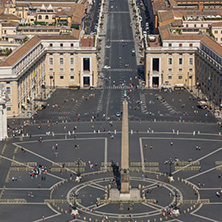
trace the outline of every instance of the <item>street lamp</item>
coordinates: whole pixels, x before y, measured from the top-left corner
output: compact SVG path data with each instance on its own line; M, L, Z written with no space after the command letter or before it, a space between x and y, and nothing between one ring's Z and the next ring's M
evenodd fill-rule
M190 75L189 77L191 80L191 88L190 92L193 92L192 88L193 84L192 80L193 78L192 77L194 76Z
M77 161L73 162L77 165L77 177L80 177L81 175L80 171L80 167L81 163L83 163L78 157Z
M168 179L170 182L174 180L173 178L172 171L172 166L174 163L174 162L170 157L170 159L164 162L164 164L169 164L169 174Z
M148 70L148 88L150 88L150 72Z

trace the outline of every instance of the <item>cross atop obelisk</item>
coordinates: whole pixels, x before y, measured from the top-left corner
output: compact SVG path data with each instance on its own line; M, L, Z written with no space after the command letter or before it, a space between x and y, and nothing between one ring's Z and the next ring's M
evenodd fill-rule
M129 171L128 173L129 167L129 135L128 111L128 103L125 99L123 102L122 122L122 130L121 149L121 188L120 193L123 194L128 194L130 193L129 186L130 182L129 181Z

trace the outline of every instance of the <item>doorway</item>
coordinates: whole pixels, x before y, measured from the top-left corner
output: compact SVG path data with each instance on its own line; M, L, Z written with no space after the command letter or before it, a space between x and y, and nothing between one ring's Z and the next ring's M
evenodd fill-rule
M158 87L159 85L159 77L154 77L152 78L153 82L152 80L152 86L154 87Z
M90 84L90 77L83 77L83 85L85 86L89 86Z

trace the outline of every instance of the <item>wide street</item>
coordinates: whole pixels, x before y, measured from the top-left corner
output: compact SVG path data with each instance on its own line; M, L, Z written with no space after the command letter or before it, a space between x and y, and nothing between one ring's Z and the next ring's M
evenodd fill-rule
M146 222L150 221L217 222L222 221L221 198L216 196L216 192L220 193L222 188L222 149L221 130L217 119L208 111L197 108L197 99L186 90L169 92L142 88L136 59L131 50L136 48L130 24L129 3L125 0L120 1L114 0L107 5L109 12L105 42L105 64L111 67L107 70L103 69L104 78L102 87L95 90L83 89L79 90L63 89L57 89L48 100L46 109L37 112L33 119L24 120L20 119L9 120L9 140L0 143L0 220L6 222L18 221L29 222L50 221L54 222L75 221L125 221ZM113 202L106 198L110 188L116 189L116 183L118 179L117 172L113 172L111 165L121 166L121 116L116 116L117 112L121 113L125 93L129 104L129 141L130 183L133 188L138 188L140 194L146 196L143 201ZM171 205L178 207L180 212L178 217L170 216L168 209L172 210ZM74 219L71 214L72 206L75 206L79 213ZM171 168L174 181L168 183L168 177ZM83 180L79 182L75 181L77 173L81 173ZM14 138L12 128L17 128L19 132L14 132Z

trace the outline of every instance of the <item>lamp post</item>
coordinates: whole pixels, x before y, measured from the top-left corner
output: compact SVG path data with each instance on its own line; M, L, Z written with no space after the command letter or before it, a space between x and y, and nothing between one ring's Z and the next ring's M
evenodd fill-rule
M150 88L150 72L148 70L148 88Z
M172 166L174 163L174 162L170 157L170 159L164 162L164 164L169 164L169 174L168 178L169 182L174 181L172 173Z
M53 89L55 89L55 72L53 72Z
M161 77L161 87L163 84L163 72L162 70Z
M187 72L187 87L189 90L189 72Z
M191 80L191 88L190 92L193 92L192 88L193 84L192 80L193 78L192 77L194 76L190 75L189 77Z
M80 177L81 175L80 170L80 166L82 162L78 157L77 161L73 162L77 165L77 177Z

